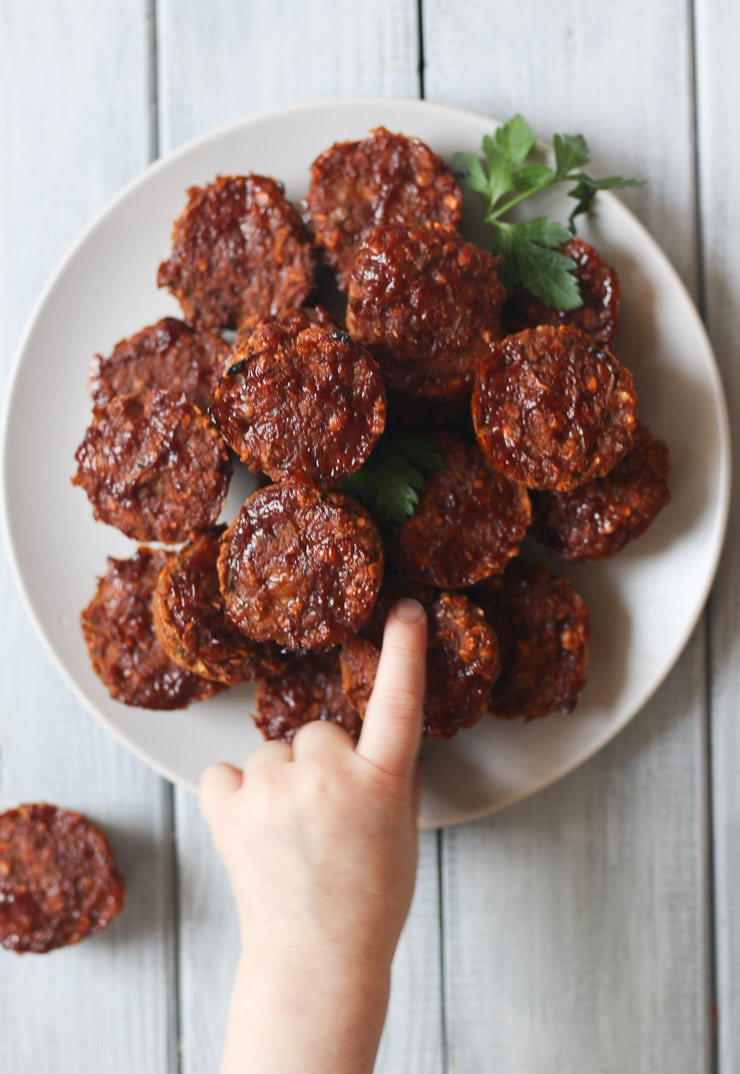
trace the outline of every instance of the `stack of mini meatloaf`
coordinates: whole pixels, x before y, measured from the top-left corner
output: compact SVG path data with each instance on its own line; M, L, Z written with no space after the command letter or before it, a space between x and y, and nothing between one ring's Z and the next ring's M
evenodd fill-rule
M509 294L501 281L502 260L462 236L462 190L445 164L423 141L380 128L357 141L337 143L315 158L300 213L277 180L262 175L226 175L188 191L186 207L174 224L172 251L156 278L181 303L182 320L166 316L95 358L91 372L92 420L78 449L75 483L86 490L95 516L141 544L127 560L112 559L81 619L92 666L115 700L149 709L179 708L245 682L257 682L255 722L265 737L289 740L307 720L332 720L357 739L375 676L386 615L395 600L408 595L423 603L429 622L424 736L447 739L485 715L526 719L573 710L585 682L589 633L588 609L569 581L520 552L526 538L544 559L592 560L611 556L644 531L668 499L668 452L639 419L634 377L610 350L620 315L618 274L588 244L574 237L562 250L574 261L584 304L572 312L555 311L519 287ZM383 495L367 499L356 479L382 455L400 477L413 472L413 494L402 516L383 508ZM222 518L233 467L247 467L257 487L232 517ZM423 481L394 446L405 439L424 443L435 461Z

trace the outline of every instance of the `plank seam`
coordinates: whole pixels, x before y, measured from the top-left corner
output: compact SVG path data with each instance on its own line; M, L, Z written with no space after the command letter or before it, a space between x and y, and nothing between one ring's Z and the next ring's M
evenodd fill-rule
M169 933L171 956L170 979L171 985L167 999L169 1028L168 1037L168 1070L173 1074L182 1074L181 1017L180 921L181 917L180 898L180 874L178 858L174 785L162 779L164 806L163 810L167 835L169 874L170 872L169 905L171 909L171 926Z
M148 59L148 98L150 121L150 130L149 153L150 161L154 161L159 157L161 140L160 135L159 93L159 45L157 0L147 0Z
M424 39L424 23L423 0L417 0L418 45L418 68L419 96L423 101L426 97L425 84L425 71L426 65Z
M437 886L439 933L439 970L440 992L439 996L440 1010L440 1046L442 1065L442 1074L446 1074L449 1070L449 1057L447 1023L446 981L446 942L445 919L444 890L444 831L440 828L437 832Z
M707 967L709 1011L702 1012L709 1025L706 1065L711 1074L720 1074L720 1063L717 1012L719 997L716 865L715 857L714 790L713 694L711 668L712 664L712 599L710 594L704 614L705 626L704 643L705 691L704 774L706 794L705 838L706 843ZM699 129L700 115L700 92L697 13L696 0L687 0L687 16L690 39L690 73L691 87L690 102L692 111L694 211L696 244L697 288L697 305L703 321L707 323L707 283L702 183L700 157L701 142Z

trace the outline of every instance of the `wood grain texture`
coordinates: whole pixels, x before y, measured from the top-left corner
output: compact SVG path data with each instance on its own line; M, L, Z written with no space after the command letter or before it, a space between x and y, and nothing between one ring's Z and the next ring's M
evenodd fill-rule
M124 912L102 936L45 957L0 952L1 1021L0 1068L22 1074L45 1069L89 1074L176 1070L173 994L172 857L169 849L170 807L166 785L104 732L72 697L32 632L4 555L0 559L0 809L42 799L85 812L107 832L128 887ZM73 0L63 5L45 5L42 19L34 6L9 2L0 3L0 203L3 207L0 243L0 360L5 381L19 333L41 286L75 235L114 192L147 162L149 148L147 91L148 49L144 4L116 2L101 6ZM49 530L49 556L63 536L52 519ZM43 481L28 495L43 495Z
M738 611L740 571L736 507L708 618L653 701L609 747L562 783L500 815L440 835L424 833L415 900L396 958L391 1005L375 1073L556 1074L575 1069L595 1074L736 1074L740 1069L740 856ZM109 0L36 5L0 0L0 376L7 377L13 348L40 288L69 243L105 201L148 162L154 146L166 151L212 127L274 107L314 98L374 94L416 97L419 89L416 0L266 5L228 0ZM42 798L83 810L107 830L130 886L126 911L106 934L45 959L0 954L0 1069L27 1074L52 1068L59 1074L202 1073L216 1069L236 953L236 923L229 888L191 794L173 791L100 729L75 701L35 638L3 555L0 559L0 808ZM701 295L735 423L740 415L736 330L740 309L740 260L733 226L740 157L734 130L740 14L731 0L705 0L693 5L627 0L618 6L566 0L562 3L422 0L426 96L503 118L520 109L544 137L556 130L583 130L591 144L594 172L645 175L649 185L623 195L671 258L695 298ZM715 968L719 1017L716 1054L713 1049L711 968ZM713 835L714 905L710 896L710 831Z
M672 675L635 722L608 748L562 784L500 816L443 836L443 910L450 1069L549 1073L572 1067L598 1072L705 1071L710 1070L710 909L708 905L705 636L701 626ZM684 9L664 1L646 8L633 0L612 8L574 0L554 6L531 2L514 8L475 2L463 21L445 0L429 0L424 9L427 96L506 118L521 110L544 138L556 130L587 134L595 173L644 176L649 184L625 197L672 259L691 291L697 293L691 33ZM653 90L646 95L646 70Z
M740 94L740 75L737 62L737 42L740 38L740 10L726 0L710 0L696 6L697 99L700 209L705 315L721 370L734 427L732 504L726 543L711 604L711 748L713 795L714 873L718 1032L718 1068L721 1073L740 1071L740 795L736 770L740 751L740 670L737 650L740 633L740 554L738 549L740 488L738 468L737 424L740 413L740 351L737 328L740 318L740 257L738 250L734 191L740 182L740 148L733 105Z
M194 796L187 791L176 792L176 818L179 901L179 1009L181 1065L182 1074L218 1070L233 978L239 952L238 922L226 872L216 854Z
M566 1066L607 1074L673 1069L687 1074L710 1070L708 1050L710 1014L706 972L709 921L705 894L704 812L697 804L706 790L700 769L686 764L686 754L702 755L702 724L685 698L703 669L702 647L694 644L657 699L598 757L559 785L501 815L444 836L443 878L444 955L451 1067L478 1073L497 1068L515 1074L562 1071Z
M308 4L299 0L287 0L276 9L268 4L244 4L234 0L215 0L207 5L194 1L161 0L158 10L160 148L164 152L206 130L249 115L295 103L339 96L418 97L417 3L385 1L360 5L351 0L324 1Z
M414 899L399 945L393 966L390 1004L374 1074L436 1074L443 1071L444 1050L443 1045L440 931L438 848L437 834L433 832L420 833L420 855Z
M619 195L648 226L694 294L696 279L696 241L694 213L691 31L685 6L662 0L646 8L636 0L611 5L568 0L555 4L532 0L516 5L495 4L488 0L470 0L463 19L452 0L429 0L424 4L426 97L466 107L503 120L521 110L542 139L550 139L555 131L584 132L591 148L594 174L618 174L649 179L647 185Z
M166 2L159 2L157 22L160 143L163 152L228 121L303 100L352 95L416 96L418 88L417 11L415 3L387 2L362 7L349 2L302 4L291 2L281 7L279 21L271 9L222 0L211 6ZM219 1055L236 952L236 925L230 893L191 794L177 791L177 840L181 893L180 965L182 1056L183 1074L214 1069ZM436 838L424 836L416 897L395 962L391 1003L377 1064L377 1073L402 1071L419 1074L441 1069L439 941Z

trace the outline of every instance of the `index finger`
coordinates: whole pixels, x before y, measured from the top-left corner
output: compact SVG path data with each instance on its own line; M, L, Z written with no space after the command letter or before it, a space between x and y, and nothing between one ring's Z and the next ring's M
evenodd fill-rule
M427 626L425 611L416 601L402 600L391 610L386 623L381 653L373 689L368 703L356 752L391 774L399 777L413 772L421 735L424 699L427 641Z

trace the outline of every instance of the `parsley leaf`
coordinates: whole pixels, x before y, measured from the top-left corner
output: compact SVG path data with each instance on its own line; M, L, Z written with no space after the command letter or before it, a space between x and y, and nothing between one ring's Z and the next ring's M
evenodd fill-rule
M533 293L541 296L546 293L550 305L559 310L571 310L581 307L583 303L577 279L573 272L575 264L571 258L556 250L540 247L531 242L520 243L514 248L514 260L519 278L524 287Z
M578 180L575 187L568 191L569 196L576 199L577 203L569 217L569 227L571 234L575 234L575 216L588 212L596 195L599 190L616 189L622 189L642 185L641 181L634 179L627 179L620 177L608 177L600 179L595 179L585 174L570 177Z
M444 464L441 456L435 446L428 441L409 432L392 430L384 433L370 456L359 470L344 479L343 490L361 501L368 509L380 512L396 523L400 523L413 514L426 481L425 473L441 470Z
M521 114L516 114L505 124L496 130L492 140L500 156L514 164L521 164L526 160L535 145L536 137L530 126Z
M582 135L555 134L553 140L556 168L556 173L561 176L565 176L575 168L580 167L588 163L590 158L588 147L586 142Z
M506 259L500 275L508 288L521 284L555 309L573 309L583 305L573 261L558 249L575 233L575 217L589 211L598 190L619 189L641 185L639 180L614 177L596 179L580 169L589 163L589 148L583 135L555 134L553 140L554 168L531 158L536 151L536 138L527 121L519 113L481 141L483 157L467 153L456 153L452 165L463 186L483 196L487 203L484 220L495 229L494 250ZM518 222L501 219L526 199L562 181L575 183L567 194L576 201L566 227L546 216Z

